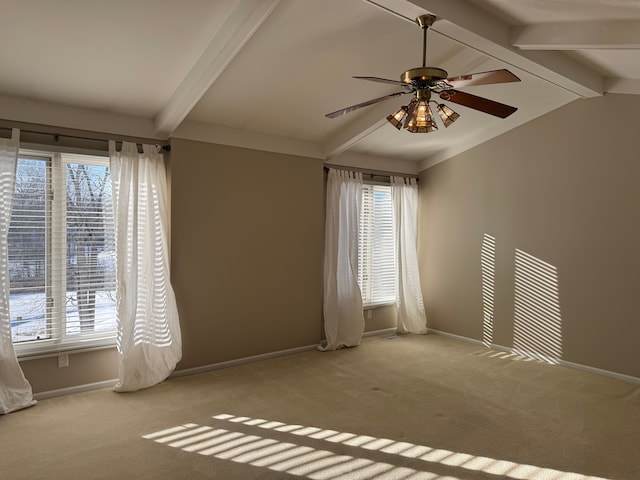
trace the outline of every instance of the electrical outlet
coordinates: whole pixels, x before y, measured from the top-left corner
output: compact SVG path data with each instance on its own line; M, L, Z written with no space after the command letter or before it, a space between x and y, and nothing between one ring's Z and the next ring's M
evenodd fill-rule
M69 365L69 355L67 354L61 354L59 355L58 356L58 368L68 367Z
M368 310L367 311L367 319L371 319L372 317L372 310L370 309Z

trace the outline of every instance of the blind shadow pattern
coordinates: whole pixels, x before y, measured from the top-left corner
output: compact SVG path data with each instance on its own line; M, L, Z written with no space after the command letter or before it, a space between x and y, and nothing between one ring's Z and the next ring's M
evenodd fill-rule
M470 472L487 474L487 478L526 480L608 480L603 478L468 454L389 439L268 420L227 414L213 415L214 420L223 423L224 428L187 423L145 435L142 438L188 452L316 480L367 480L371 479L456 480L467 478ZM345 450L354 455L335 452L339 449ZM290 441L278 440L283 433Z
M521 250L516 249L515 256L514 317L514 351L518 354L556 365L562 357L562 325L559 294L557 268Z
M489 347L493 344L494 305L495 293L495 256L496 248L495 237L485 233L483 237L481 252L482 293L483 313L483 338L482 342L484 346Z
M147 252L143 255L137 255L137 259L128 256L128 269L137 271L139 275L147 276L147 281L139 282L138 297L135 315L133 341L136 346L144 343L166 348L172 344L172 336L168 321L169 315L167 308L167 281L165 273L165 260L162 229L159 221L151 222L138 222L137 248L138 252ZM154 218L160 218L160 212L158 194L154 184L149 189L146 184L141 184L139 189L138 206L137 214L131 216L145 219Z

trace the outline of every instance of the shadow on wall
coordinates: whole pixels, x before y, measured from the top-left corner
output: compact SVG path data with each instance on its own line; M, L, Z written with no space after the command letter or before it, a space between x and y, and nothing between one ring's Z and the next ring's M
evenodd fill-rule
M495 237L485 233L483 239L481 253L482 281L483 322L483 337L482 342L484 346L490 347L493 342L494 293L495 285Z
M513 352L519 355L557 365L562 357L562 324L559 295L557 268L524 251L515 249L513 345ZM489 348L493 341L495 284L495 264L496 238L485 233L483 237L481 252L483 317L483 336L482 343Z
M514 333L514 351L520 355L527 356L550 363L557 363L562 357L562 336L557 269L553 266L523 251L516 249L515 256Z

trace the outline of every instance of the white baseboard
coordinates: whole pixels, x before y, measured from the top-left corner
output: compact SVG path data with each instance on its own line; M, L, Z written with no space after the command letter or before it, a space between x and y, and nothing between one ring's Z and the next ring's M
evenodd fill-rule
M377 330L366 332L363 333L363 337L368 337L373 336L384 335L395 334L397 330L394 326L393 328L390 328Z
M640 385L640 378L606 370L558 359L554 361L554 364L566 367L580 370L609 377L614 379L633 384ZM512 348L494 344L492 344L491 347L487 347L479 340L457 335L442 331L431 329L429 329L429 332L438 335L451 338L486 348L501 351L515 355L522 355Z
M565 366L569 368L573 368L597 374L606 376L622 381L629 383L640 385L640 378L615 372L610 371L588 366L562 360L560 360L559 365Z
M317 350L319 344L313 344L289 349L266 353L258 355L247 357L196 367L179 370L172 373L169 378L192 375L225 368L242 365L249 363L285 356L308 351ZM363 333L363 337L389 334L397 332L395 328L387 328Z
M250 363L294 354L317 349L317 344L305 346L261 354L253 356L247 357L196 367L179 370L172 373L169 378L191 375Z
M118 379L112 379L103 381L63 388L41 392L34 394L34 399L39 400L37 401L55 397L99 389L112 387L117 383Z
M467 337L461 336L454 334L438 330L432 329L434 328L429 328L429 333L431 333L442 336L462 341L467 343L471 343L478 346L485 346L481 341Z

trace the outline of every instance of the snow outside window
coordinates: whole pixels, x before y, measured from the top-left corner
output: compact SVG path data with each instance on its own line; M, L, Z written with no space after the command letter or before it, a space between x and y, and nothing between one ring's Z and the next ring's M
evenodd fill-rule
M393 225L393 210L390 186L386 185L364 184L360 220L359 253L359 274L358 282L361 289L364 307L396 303L396 295L395 240Z
M18 356L37 354L110 344L115 344L116 322L115 244L113 220L109 158L96 156L21 151L17 163L14 201L8 239L8 251L10 294L10 315L12 339Z

